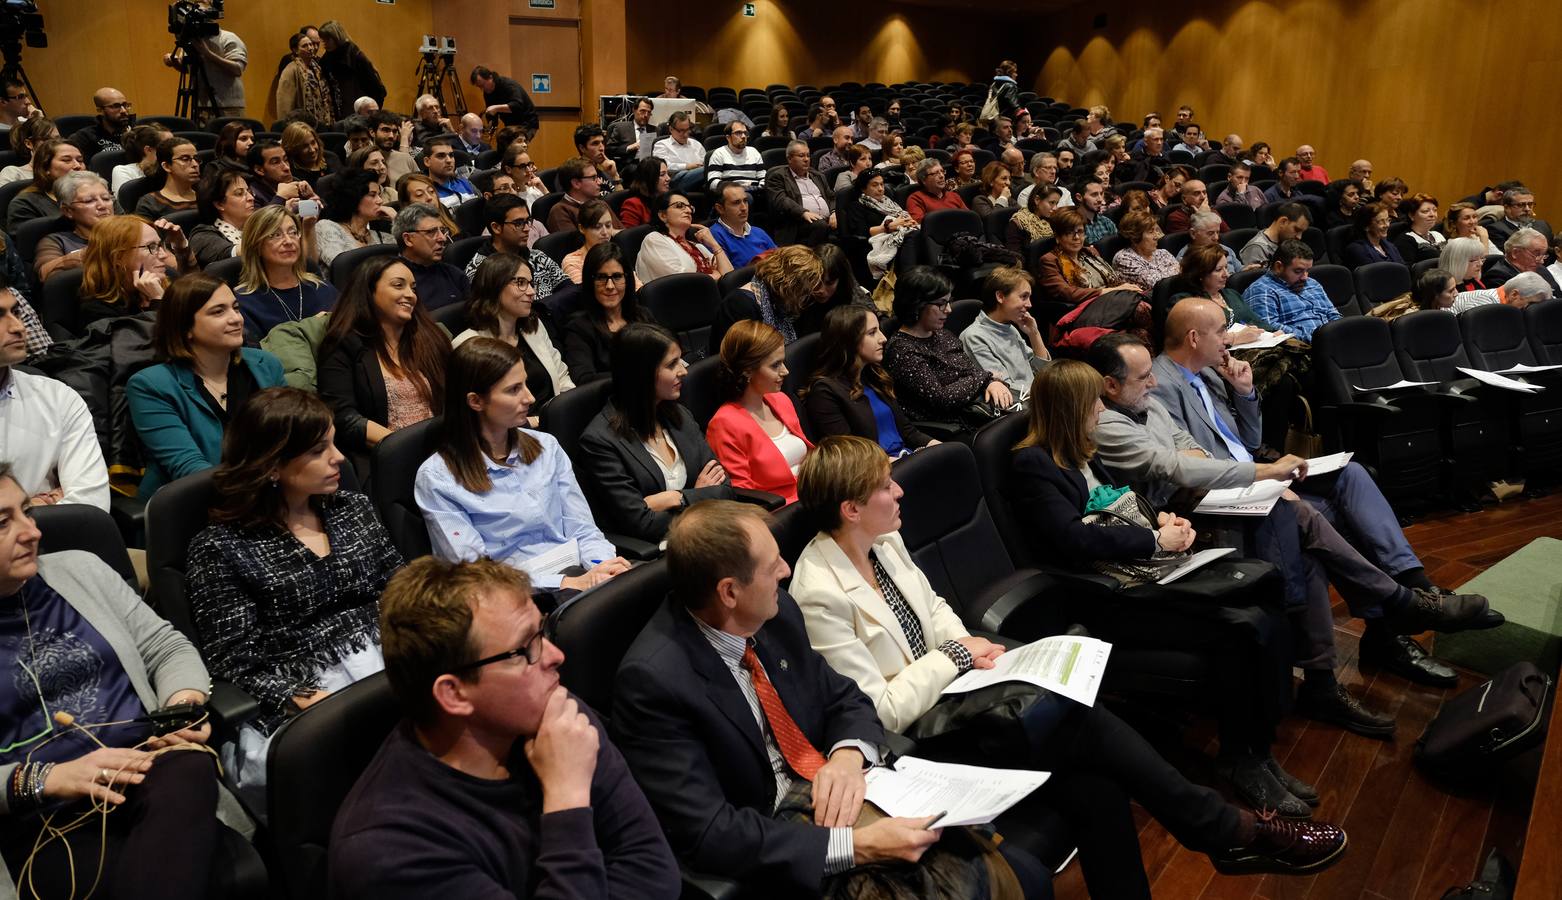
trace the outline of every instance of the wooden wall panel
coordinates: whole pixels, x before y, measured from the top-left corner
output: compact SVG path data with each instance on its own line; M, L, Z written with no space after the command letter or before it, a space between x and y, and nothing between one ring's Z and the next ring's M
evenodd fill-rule
M167 3L160 0L120 0L87 4L42 2L50 48L24 48L23 64L50 114L92 113L91 95L99 87L112 86L124 91L143 115L173 113L178 73L161 64L161 54L173 48L172 37L166 31ZM417 48L423 34L433 30L433 0L399 0L392 6L369 0L334 0L327 6L305 0L270 0L264 3L236 0L227 4L223 27L239 35L248 46L250 62L244 78L250 115L270 122L277 63L287 52L287 39L299 26L336 18L376 64L389 90L388 105L410 110L416 84ZM460 61L469 60L463 46Z
M1198 120L1212 137L1235 131L1248 142L1268 140L1282 156L1303 142L1313 144L1329 173L1343 175L1356 157L1372 160L1378 178L1396 175L1448 203L1505 178L1521 178L1536 189L1542 216L1562 217L1562 178L1555 149L1562 137L1549 103L1562 68L1562 5L1548 0L1421 0L1213 0L1188 7L1142 2L1112 6L1105 29L1092 27L1100 6L1079 6L1048 17L1048 39L1021 62L1035 91L1081 105L1105 102L1119 120L1134 121L1152 109L1171 118L1180 102L1194 106Z
M843 4L826 0L756 0L756 17L743 17L740 2L707 4L694 16L687 4L670 0L638 0L628 5L627 70L629 90L659 89L666 74L677 74L685 83L704 86L762 87L770 83L821 85L843 81L988 80L1000 58L1021 52L1024 35L987 13L963 10L958 13L927 7L892 4Z

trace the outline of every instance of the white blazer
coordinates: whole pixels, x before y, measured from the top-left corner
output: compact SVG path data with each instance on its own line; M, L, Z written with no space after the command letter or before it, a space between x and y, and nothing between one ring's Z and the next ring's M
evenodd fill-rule
M789 591L802 609L811 645L839 673L853 680L874 704L885 729L902 732L937 703L941 692L959 673L954 663L936 648L945 641L969 636L965 627L912 560L898 532L882 535L872 545L876 556L920 622L928 651L921 659L914 659L907 637L888 603L865 581L831 536L821 532L807 545L796 564Z

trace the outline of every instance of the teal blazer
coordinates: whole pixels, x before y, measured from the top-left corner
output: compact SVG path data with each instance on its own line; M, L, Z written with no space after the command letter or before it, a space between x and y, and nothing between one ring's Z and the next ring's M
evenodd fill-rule
M183 363L169 362L146 368L132 376L127 385L127 396L133 422L145 454L146 470L138 491L141 498L148 498L164 484L217 465L221 458L223 423L211 410L201 395L199 378L191 366ZM243 348L240 353L260 389L285 385L282 367L278 358L263 350Z

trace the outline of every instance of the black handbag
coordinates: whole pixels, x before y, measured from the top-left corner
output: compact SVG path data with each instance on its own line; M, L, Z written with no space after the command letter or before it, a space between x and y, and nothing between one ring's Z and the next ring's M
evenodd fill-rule
M1540 743L1546 734L1548 700L1553 680L1533 664L1526 661L1516 663L1487 681L1448 700L1417 741L1415 756L1417 763L1432 772L1445 775L1473 775L1487 772L1489 764L1510 758Z
M944 761L1004 768L1025 768L1029 766L1031 742L1047 735L1078 703L1026 682L1004 682L965 693L945 695L929 710L912 723L904 734L916 742L918 755Z

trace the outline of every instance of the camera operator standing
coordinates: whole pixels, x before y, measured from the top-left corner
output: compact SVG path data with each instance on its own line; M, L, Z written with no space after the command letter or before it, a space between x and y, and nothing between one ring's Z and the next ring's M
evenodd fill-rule
M195 97L191 117L199 121L216 117L238 117L244 115L246 102L242 76L247 64L247 47L237 35L220 27L215 20L223 15L219 4L215 9L212 0L179 0L170 7L170 29L176 36L176 50L163 56L164 64L179 70L186 65L199 65L204 73L204 82L208 89L210 97Z

